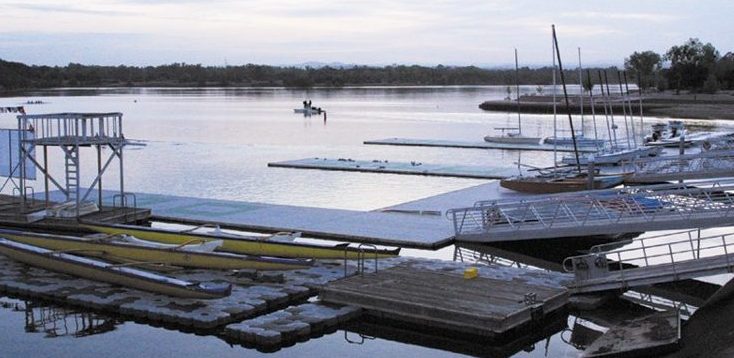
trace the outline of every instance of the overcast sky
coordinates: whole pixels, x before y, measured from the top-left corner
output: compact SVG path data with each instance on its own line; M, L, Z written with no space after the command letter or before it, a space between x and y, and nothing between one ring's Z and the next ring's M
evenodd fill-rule
M198 63L206 65L234 65L250 63L282 65L313 61L365 64L390 64L509 65L513 60L513 48L518 47L521 64L537 66L551 63L551 24L556 24L562 52L567 62L576 63L576 48L581 47L585 64L620 64L634 50L653 50L661 53L693 36L712 43L723 54L734 49L734 0L683 1L671 0L618 0L612 1L582 0L482 0L478 1L402 0L337 1L253 0L130 0L22 1L0 0L0 59L35 64L64 65L70 62L107 65L155 65L175 62Z

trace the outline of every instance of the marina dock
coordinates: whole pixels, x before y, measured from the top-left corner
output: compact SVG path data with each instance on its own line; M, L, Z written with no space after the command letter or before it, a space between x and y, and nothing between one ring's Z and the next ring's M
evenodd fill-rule
M301 169L309 169L339 171L412 175L479 179L502 179L518 174L517 168L505 167L475 166L444 164L435 164L415 162L393 162L378 160L369 161L365 160L314 158L306 158L304 159L268 163L269 167Z
M568 279L566 275L516 269L485 266L479 269L478 277L466 280L462 275L469 265L455 262L420 260L406 260L398 265L367 274L353 276L332 282L320 289L320 299L325 302L362 307L368 314L408 322L416 326L431 327L481 337L496 337L524 325L538 321L559 311L567 304L569 295L568 290L560 284Z
M451 223L444 216L428 215L406 215L399 213L334 209L269 204L142 193L136 193L137 205L152 210L151 220L194 225L208 224L219 225L224 228L266 233L283 232L302 232L304 236L332 240L429 249L444 247L453 241L453 229ZM115 192L104 191L103 203L111 202ZM63 195L58 192L51 192L51 198Z
M490 149L511 150L534 151L545 151L574 152L573 146L556 146L545 144L525 144L503 143L495 143L483 141L466 141L450 140L426 139L391 138L365 141L362 144L371 145L413 146L422 147L462 148L465 149ZM579 147L577 151L592 153L598 150L594 147Z

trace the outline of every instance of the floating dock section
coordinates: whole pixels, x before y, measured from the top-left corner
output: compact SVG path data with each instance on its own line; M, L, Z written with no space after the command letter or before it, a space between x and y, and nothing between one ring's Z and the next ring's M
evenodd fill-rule
M388 138L386 139L370 140L362 142L367 145L381 145L404 146L433 147L475 149L490 149L511 150L534 151L547 151L574 152L573 146L556 146L545 144L524 144L502 143L496 143L481 141L435 140L437 139L419 139L397 138ZM579 152L585 152L590 153L597 152L597 147L578 147Z
M458 262L409 259L393 267L334 281L320 289L320 298L323 302L361 307L369 314L406 322L417 326L438 328L483 337L496 337L524 325L540 320L564 308L569 299L569 291L560 283L569 278L564 275L532 270L525 270L497 267L477 267L478 277L468 279L463 277L464 271L471 266Z
M306 159L268 163L269 167L301 169L309 169L374 173L379 173L447 177L479 179L502 179L518 174L518 168L477 166L451 165L432 164L417 162L393 162L378 160L371 161L347 159L305 158Z

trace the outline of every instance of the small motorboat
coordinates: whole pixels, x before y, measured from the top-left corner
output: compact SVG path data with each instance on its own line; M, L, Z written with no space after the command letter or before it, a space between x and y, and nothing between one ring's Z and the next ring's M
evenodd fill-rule
M81 237L34 233L4 229L0 229L0 236L22 243L36 246L51 250L61 250L67 252L74 252L84 256L96 257L118 262L130 262L151 263L182 267L209 269L245 269L268 270L285 270L306 268L314 263L309 260L253 256L222 253L213 251L224 243L220 240L213 240L207 241L197 240L175 244L164 244L143 240L127 235L109 235L85 237Z
M224 235L216 233L196 233L189 231L173 231L139 226L121 225L104 225L96 223L81 225L86 229L111 235L123 234L150 241L179 245L184 243L201 242L216 240L222 240L222 245L216 250L230 253L262 256L292 258L323 259L336 259L383 258L395 257L399 255L400 249L360 249L347 244L323 245L293 241L296 237L291 236L287 243L282 240L270 240L271 236L247 236L228 233Z
M309 108L298 108L294 109L294 113L298 113L306 115L320 114L325 113L325 110L319 107L313 107Z
M214 299L229 296L232 288L231 284L209 283L198 283L186 281L133 268L77 256L68 253L58 252L18 242L4 238L0 238L0 253L14 260L33 266L53 271L72 275L96 281L100 281L150 292L177 297L201 299Z

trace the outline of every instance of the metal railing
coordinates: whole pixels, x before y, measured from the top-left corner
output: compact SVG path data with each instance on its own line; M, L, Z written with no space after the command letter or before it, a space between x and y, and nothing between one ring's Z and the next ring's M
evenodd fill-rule
M37 144L52 145L77 145L102 144L124 142L122 122L122 113L64 113L29 115L21 115L17 117L19 129L32 131L36 136L32 139L23 139Z
M574 273L577 286L584 282L594 281L604 285L603 278L608 278L622 287L631 287L635 281L658 277L669 277L672 281L677 280L680 274L695 272L706 272L710 270L722 270L731 271L734 264L734 233L717 234L701 237L699 229L661 235L632 240L631 244L624 247L608 250L610 244L594 246L589 254L573 256L565 259L562 265L565 271Z
M734 176L734 150L724 150L720 151L714 151L702 152L695 154L664 156L649 158L642 158L622 164L623 172L633 173L628 176L628 180L634 182L656 182L668 180L699 179Z
M468 241L503 241L601 234L613 234L699 227L721 226L734 223L734 196L728 192L734 189L734 181L708 181L697 183L693 186L681 184L664 184L538 196L534 196L529 199L496 201L481 201L469 208L452 209L446 214L453 222L456 239Z

